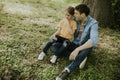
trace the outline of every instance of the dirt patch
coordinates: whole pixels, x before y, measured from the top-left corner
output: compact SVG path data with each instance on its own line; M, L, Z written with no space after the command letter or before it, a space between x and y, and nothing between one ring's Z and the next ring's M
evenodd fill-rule
M113 43L111 39L112 37L106 35L101 38L99 38L99 44L97 44L101 47L105 47L103 48L109 49L113 51L117 51L118 49L118 48L113 46Z
M59 22L54 21L54 19L50 18L24 18L26 19L22 19L24 20L22 21L24 25L31 24L36 24L40 26L47 25L54 28L57 27Z
M64 0L50 0L54 2L64 3Z
M16 14L29 15L34 14L32 12L33 8L29 5L27 4L25 5L17 3L3 3L4 5L3 10L8 13Z
M5 26L3 27L1 27L0 30L0 40L7 41L14 39L10 36L10 33Z
M17 70L10 69L6 68L6 69L2 71L1 79L4 80L19 80L20 72Z

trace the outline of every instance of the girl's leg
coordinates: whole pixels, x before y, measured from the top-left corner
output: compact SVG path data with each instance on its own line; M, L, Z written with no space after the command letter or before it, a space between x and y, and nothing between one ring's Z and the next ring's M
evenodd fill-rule
M47 53L47 52L50 47L51 46L53 46L51 45L57 41L53 39L52 39L50 40L49 40L43 49L43 51L46 55Z
M67 47L68 45L69 47L70 42L67 40L65 40L59 49L60 50L56 50L55 52L55 56L54 54L52 58L50 61L51 63L55 63L56 61L58 56L61 56L63 52L64 52Z
M45 46L40 54L39 53L38 60L43 60L44 56L46 55L48 50L50 47L51 46L53 46L51 45L57 41L53 39L52 39L50 40L49 40L47 44Z
M69 45L71 43L67 40L65 40L62 44L60 48L58 48L60 49L56 51L55 54L57 56L62 56L62 54Z

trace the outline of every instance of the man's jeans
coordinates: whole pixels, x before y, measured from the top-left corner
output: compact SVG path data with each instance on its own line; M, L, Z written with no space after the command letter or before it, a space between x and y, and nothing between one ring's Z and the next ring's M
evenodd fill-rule
M74 61L70 62L72 63L67 66L70 71L72 71L77 67L80 65L80 64L87 56L92 50L92 48L88 48L90 49L86 49L84 50L79 52L79 53L76 57ZM65 56L69 57L72 51L76 49L76 48L79 46L74 44L74 43L72 43L65 49L67 50L63 50L65 51L60 54L56 52L55 55L58 56L64 56L67 57Z
M72 71L77 67L78 67L83 60L87 57L87 55L91 53L92 49L93 48L91 48L84 50L79 52L79 53L76 57L74 61L70 62L72 63L68 65L68 69L71 71Z

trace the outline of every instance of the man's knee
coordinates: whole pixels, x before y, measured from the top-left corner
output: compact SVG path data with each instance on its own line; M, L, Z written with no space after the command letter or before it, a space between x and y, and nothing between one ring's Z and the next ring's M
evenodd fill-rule
M92 50L91 47L90 49L84 50L79 52L78 56L82 58L84 58L88 56L88 54L90 54Z
M88 53L85 53L81 52L76 56L75 60L78 61L82 61L87 57Z

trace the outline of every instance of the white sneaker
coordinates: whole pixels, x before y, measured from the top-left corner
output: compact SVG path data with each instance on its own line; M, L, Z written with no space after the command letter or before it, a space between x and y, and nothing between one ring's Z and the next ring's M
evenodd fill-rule
M57 56L53 55L50 61L50 62L54 64L56 62L57 58Z
M43 60L43 59L46 54L42 51L39 55L38 58L38 60Z
M79 66L80 69L83 69L87 60L87 56L81 63Z

